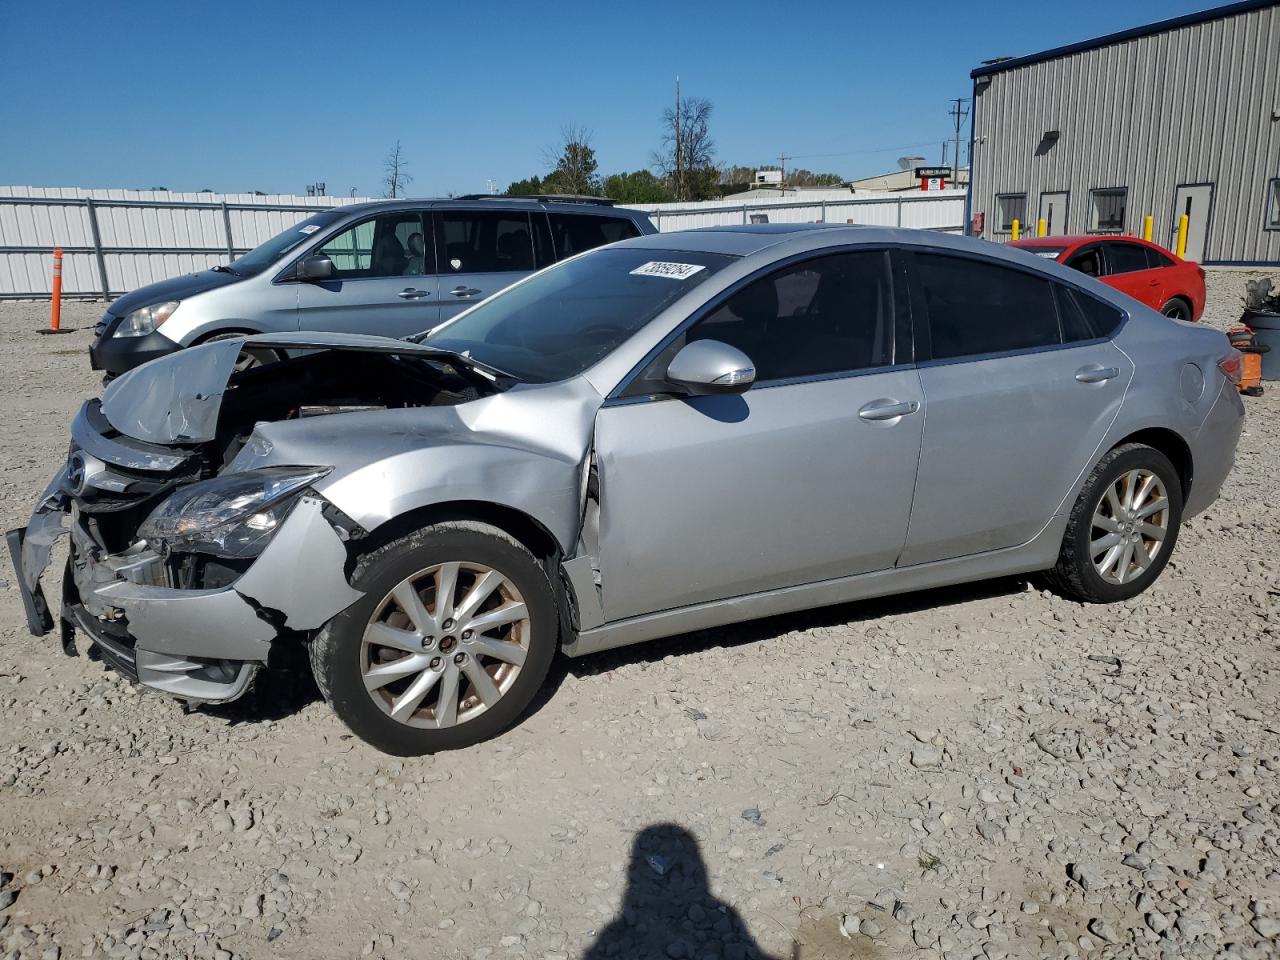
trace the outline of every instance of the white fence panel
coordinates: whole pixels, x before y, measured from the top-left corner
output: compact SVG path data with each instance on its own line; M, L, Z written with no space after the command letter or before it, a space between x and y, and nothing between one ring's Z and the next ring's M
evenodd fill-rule
M322 208L358 202L366 198L312 197L277 195L186 193L108 189L0 187L0 298L42 297L50 295L53 248L64 249L63 290L68 297L103 297L104 289L113 296L159 280L207 268L228 260L230 253L241 254Z
M709 201L681 204L636 204L630 206L646 211L661 232L750 223L754 217L765 217L768 223L806 223L815 222L894 226L959 233L963 231L964 202L965 192L961 190L891 194L863 192L852 194L848 190L807 191L798 199L764 198L758 199Z
M113 296L162 279L208 268L243 253L303 219L316 209L365 200L354 198L202 194L106 189L0 187L0 298L49 296L53 247L64 248L63 291L69 297ZM747 223L758 217L769 223L851 223L958 232L963 230L964 191L887 194L834 190L808 191L798 197L708 201L684 204L638 204L633 207L648 212L661 232Z

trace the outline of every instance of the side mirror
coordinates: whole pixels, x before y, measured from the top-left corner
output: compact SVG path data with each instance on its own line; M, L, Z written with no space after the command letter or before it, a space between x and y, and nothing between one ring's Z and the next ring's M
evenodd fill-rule
M670 362L666 374L667 381L685 388L691 395L736 394L746 392L755 381L756 371L753 362L740 350L723 342L712 340L698 340L686 344Z
M333 279L336 273L335 267L331 259L326 255L321 253L315 253L305 258L299 262L296 271L296 279L303 282L316 282Z

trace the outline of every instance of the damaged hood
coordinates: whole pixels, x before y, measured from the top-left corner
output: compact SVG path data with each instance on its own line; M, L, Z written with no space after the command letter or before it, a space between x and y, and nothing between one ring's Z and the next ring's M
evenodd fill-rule
M213 441L222 397L244 344L282 349L364 351L407 355L446 356L435 348L407 341L368 335L335 333L323 334L301 332L264 335L219 341L181 350L130 370L109 384L102 398L102 412L113 427L128 437L155 444L185 444Z

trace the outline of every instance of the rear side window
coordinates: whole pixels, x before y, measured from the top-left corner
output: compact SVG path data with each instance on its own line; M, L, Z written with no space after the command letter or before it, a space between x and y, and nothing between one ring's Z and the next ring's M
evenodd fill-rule
M1150 267L1147 256L1147 248L1136 244L1128 243L1112 243L1107 245L1108 272L1113 275L1144 270Z
M533 234L535 269L541 269L555 263L555 258L550 230L546 214L541 212L537 212L530 215Z
M1145 247L1149 268L1157 268L1170 267L1175 265L1171 258L1160 251L1149 247Z
M1123 313L1118 309L1079 291L1055 284L1059 294L1058 301L1061 313L1064 335L1067 341L1111 336L1118 329L1124 318Z
M521 212L471 211L444 211L437 214L439 234L439 273L447 274L530 271L535 268L529 214Z
M563 259L600 246L637 236L640 232L632 220L626 218L571 214L552 213L548 216L558 258Z
M1051 281L1030 274L980 261L934 254L917 254L915 258L917 273L926 303L933 359L950 359L1051 346L1062 343Z

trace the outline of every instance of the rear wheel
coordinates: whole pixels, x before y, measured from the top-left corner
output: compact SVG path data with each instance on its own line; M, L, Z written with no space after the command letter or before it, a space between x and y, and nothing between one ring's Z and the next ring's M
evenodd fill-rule
M500 733L528 706L546 676L557 645L558 620L551 589L542 566L526 548L497 528L468 521L436 524L373 551L358 561L351 583L366 596L324 626L311 645L311 661L318 684L339 718L359 737L382 751L398 755L417 755L472 745Z
M1192 316L1191 308L1187 301L1179 297L1175 297L1164 304L1161 309L1161 313L1166 316L1175 319L1191 322Z
M1174 466L1162 453L1146 445L1131 443L1112 449L1091 472L1073 507L1057 564L1048 574L1051 585L1061 592L1087 602L1103 603L1128 599L1144 591L1160 575L1174 548L1179 532L1183 506L1181 482Z

